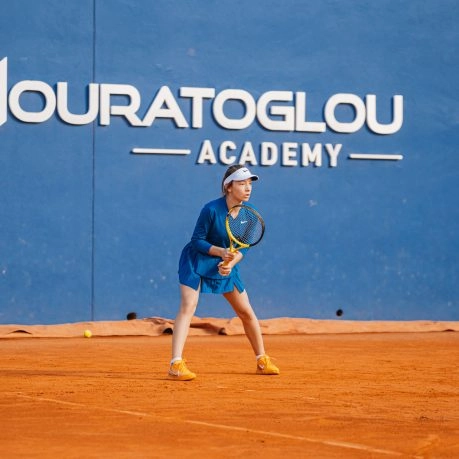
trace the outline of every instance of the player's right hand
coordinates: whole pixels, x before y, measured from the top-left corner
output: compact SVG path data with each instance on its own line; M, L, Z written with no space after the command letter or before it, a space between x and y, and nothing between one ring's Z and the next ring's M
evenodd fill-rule
M224 249L224 251L221 257L223 261L227 263L232 261L233 260L235 256L235 252L230 251L230 249Z

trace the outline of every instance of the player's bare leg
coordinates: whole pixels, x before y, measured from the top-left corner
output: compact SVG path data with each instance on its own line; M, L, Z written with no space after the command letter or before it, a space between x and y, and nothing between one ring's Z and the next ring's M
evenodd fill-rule
M180 284L181 300L179 311L176 317L174 327L172 341L172 359L177 358L181 358L189 330L192 318L195 313L199 298L199 289L195 290L187 286Z
M246 291L241 293L235 288L232 292L224 294L224 296L231 305L235 312L241 320L248 339L256 355L264 355L265 353L263 340L258 320L249 301Z
M172 342L172 358L169 370L168 377L177 381L189 381L195 379L197 375L188 369L185 361L182 357L184 347L189 331L191 321L196 309L199 297L199 290L197 291L184 285L180 285L181 297L181 301L180 308L175 321Z
M244 329L257 358L257 374L266 375L277 375L281 372L271 361L270 357L265 353L263 340L259 322L250 304L248 296L245 291L241 293L235 288L233 291L224 295L231 305L243 324Z

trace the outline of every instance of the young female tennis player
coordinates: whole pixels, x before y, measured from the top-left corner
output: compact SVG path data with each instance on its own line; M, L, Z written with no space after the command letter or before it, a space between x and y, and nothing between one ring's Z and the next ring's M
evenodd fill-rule
M215 293L223 295L241 320L246 334L256 356L257 362L256 373L266 375L279 375L279 370L265 353L263 340L258 320L253 310L243 283L239 275L238 263L242 260L247 248L232 253L228 248L229 240L225 225L226 214L231 207L248 201L251 195L253 181L258 180L258 176L254 175L245 166L235 165L227 169L222 182L222 197L206 204L201 211L190 242L183 249L179 264L179 277L181 297L180 308L175 321L172 342L172 358L169 371L169 378L184 381L195 379L196 375L188 369L182 355L192 318L196 310L200 293Z

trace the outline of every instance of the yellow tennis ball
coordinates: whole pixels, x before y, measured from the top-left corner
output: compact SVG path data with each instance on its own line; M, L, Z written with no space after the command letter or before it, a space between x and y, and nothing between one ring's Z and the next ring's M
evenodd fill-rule
M85 330L84 333L84 337L89 338L92 336L92 332L89 330Z

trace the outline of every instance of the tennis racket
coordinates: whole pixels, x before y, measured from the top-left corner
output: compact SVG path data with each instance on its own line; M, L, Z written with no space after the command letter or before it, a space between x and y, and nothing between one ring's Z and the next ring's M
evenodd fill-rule
M229 209L226 217L225 224L230 243L230 252L236 252L242 248L247 248L252 247L260 242L264 234L265 228L265 224L260 214L254 209L245 205L237 205ZM229 263L224 261L223 265L227 265Z

